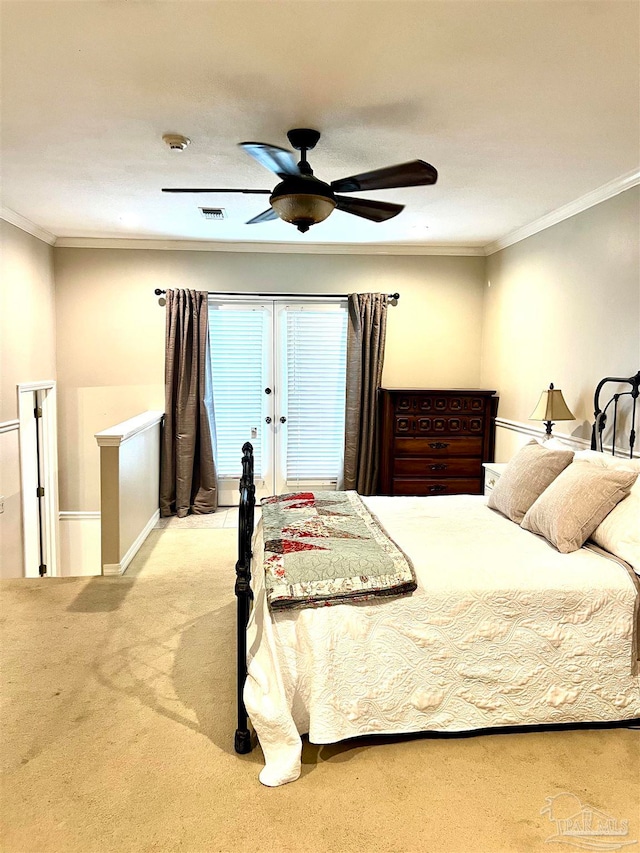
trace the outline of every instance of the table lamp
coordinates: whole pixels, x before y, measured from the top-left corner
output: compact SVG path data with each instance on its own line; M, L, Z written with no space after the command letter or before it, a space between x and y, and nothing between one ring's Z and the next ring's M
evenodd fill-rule
M546 435L551 437L553 423L557 421L568 420L574 420L575 417L568 407L564 399L560 389L555 389L552 382L548 389L543 391L536 407L530 417L531 420L537 420L544 421L546 426Z

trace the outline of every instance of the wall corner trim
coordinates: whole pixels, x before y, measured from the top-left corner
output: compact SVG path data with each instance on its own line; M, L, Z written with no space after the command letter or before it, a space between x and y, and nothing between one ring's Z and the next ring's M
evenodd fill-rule
M164 411L148 411L95 434L95 436L98 446L112 446L117 447L134 436L152 427L161 422L164 416Z

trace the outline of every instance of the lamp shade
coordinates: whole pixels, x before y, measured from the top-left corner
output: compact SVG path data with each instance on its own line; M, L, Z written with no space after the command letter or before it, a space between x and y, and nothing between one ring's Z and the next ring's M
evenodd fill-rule
M530 420L551 421L574 420L575 417L568 407L564 399L560 389L555 389L552 382L548 389L543 391L536 407L530 416Z
M295 225L301 233L308 231L309 227L322 221L328 217L338 204L330 186L310 175L300 175L288 176L279 184L275 187L270 197L270 203L272 208L280 218Z

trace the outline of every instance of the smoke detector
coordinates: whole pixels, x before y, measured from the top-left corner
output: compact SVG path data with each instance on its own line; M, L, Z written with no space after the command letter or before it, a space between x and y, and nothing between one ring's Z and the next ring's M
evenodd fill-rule
M200 209L202 214L205 219L214 220L223 220L225 217L225 211L223 208L219 208L201 207Z
M169 134L164 134L162 138L171 150L185 150L192 140L180 134Z

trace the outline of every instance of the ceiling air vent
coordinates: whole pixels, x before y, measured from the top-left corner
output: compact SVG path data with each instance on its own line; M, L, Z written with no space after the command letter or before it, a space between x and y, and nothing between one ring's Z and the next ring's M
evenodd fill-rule
M225 217L225 210L221 208L202 207L200 209L205 219L214 220L223 220Z

